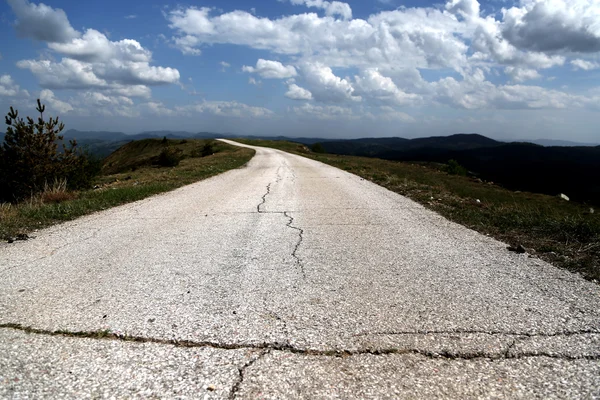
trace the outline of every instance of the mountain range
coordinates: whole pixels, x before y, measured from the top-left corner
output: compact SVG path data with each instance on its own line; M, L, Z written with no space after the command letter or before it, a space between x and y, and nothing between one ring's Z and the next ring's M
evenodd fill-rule
M600 182L597 178L600 174L600 146L580 146L576 147L558 146L547 147L527 142L501 142L476 134L458 134L453 136L422 138L409 140L400 138L378 138L321 142L320 146L328 153L334 154L373 157L397 161L409 161L446 163L450 160L455 160L469 170L471 174L487 181L492 181L512 190L526 191L556 195L563 193L576 201L600 204Z
M554 195L564 193L573 199L578 201L600 204L600 181L594 178L600 176L600 146L586 146L574 142L539 140L535 143L525 142L502 142L476 134L461 134L413 139L399 138L368 138L344 140L336 140L317 138L299 138L260 136L247 136L206 132L193 133L180 131L151 131L130 135L120 132L92 131L85 132L71 129L63 133L65 140L76 139L78 143L90 153L102 159L129 141L152 138L187 139L251 137L257 139L288 140L311 146L317 143L328 153L334 154L373 157L398 161L411 161L445 163L452 159L456 160L474 175L488 181L493 181L509 189L544 193ZM4 138L4 134L0 133L0 143Z

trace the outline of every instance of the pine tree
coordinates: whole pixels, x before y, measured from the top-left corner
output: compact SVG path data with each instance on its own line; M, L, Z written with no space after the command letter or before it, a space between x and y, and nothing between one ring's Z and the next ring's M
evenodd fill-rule
M43 190L45 185L60 179L68 179L73 172L81 169L87 162L86 158L78 150L76 141L72 140L68 146L62 143L62 151L58 151L58 142L64 139L60 134L64 128L64 124L59 122L57 117L45 121L43 115L45 108L38 98L36 110L41 114L36 122L31 117L19 118L18 111L11 108L5 119L7 128L3 145L0 149L0 201L8 201L13 202L21 200Z

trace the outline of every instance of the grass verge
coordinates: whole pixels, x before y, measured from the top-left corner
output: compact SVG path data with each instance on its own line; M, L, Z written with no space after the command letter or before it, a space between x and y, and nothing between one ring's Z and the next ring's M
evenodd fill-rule
M446 173L441 165L389 161L373 158L319 154L311 152L306 146L296 143L262 140L237 140L246 144L276 148L314 159L350 172L412 199L453 221L505 242L515 249L520 245L529 252L555 265L581 274L586 279L600 281L600 213L592 213L589 206L565 201L559 198L540 194L511 191L495 185L470 178Z
M95 181L95 189L77 192L62 192L54 187L43 193L19 204L0 204L0 238L7 240L23 238L32 231L98 211L135 201L205 179L229 170L241 167L253 157L254 150L232 146L221 142L201 140L189 141L169 141L168 146L181 154L182 159L178 166L169 168L155 166L135 157L139 153L135 145L130 146L129 151L121 152L117 158L111 157L111 171L120 170L120 172L100 175ZM203 156L196 150L204 148L207 142L211 142L213 154ZM163 147L162 144L146 155L148 160L155 158ZM135 158L137 163L132 166L127 165Z

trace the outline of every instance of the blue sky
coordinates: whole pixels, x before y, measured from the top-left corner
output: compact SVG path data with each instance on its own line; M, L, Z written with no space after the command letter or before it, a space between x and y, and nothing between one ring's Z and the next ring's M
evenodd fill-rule
M504 140L547 138L600 143L600 3L595 0L448 0L444 2L388 0L358 1L293 0L160 2L156 0L130 1L8 0L0 5L0 108L5 111L12 105L31 115L36 98L41 98L52 115L59 115L69 129L136 132L161 129L248 134L333 137L403 136L412 137L473 132Z

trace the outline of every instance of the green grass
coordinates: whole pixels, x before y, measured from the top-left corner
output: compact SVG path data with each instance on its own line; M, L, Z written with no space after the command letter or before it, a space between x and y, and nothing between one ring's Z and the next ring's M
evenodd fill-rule
M503 241L512 246L522 245L532 253L553 264L579 273L587 279L600 281L600 213L590 213L590 207L541 194L511 191L490 183L483 182L467 177L447 174L439 164L395 162L371 158L312 153L305 146L290 142L259 140L239 140L244 143L275 148L305 156L348 171L410 198L439 213L448 219Z
M111 164L110 169L120 173L106 173L98 177L95 183L98 189L69 193L70 199L58 202L44 202L44 196L37 196L25 202L16 205L0 204L0 238L7 239L29 233L35 230L95 212L138 200L167 191L243 166L253 157L255 151L230 145L220 142L214 142L214 154L206 157L194 157L196 149L201 149L208 140L191 140L184 142L178 141L170 141L170 145L182 150L183 159L177 167L161 168L151 165L150 161L160 153L164 145L146 144L143 157L139 157L139 144L133 142L124 146L116 156L111 156L106 160ZM159 143L160 139L153 142Z

